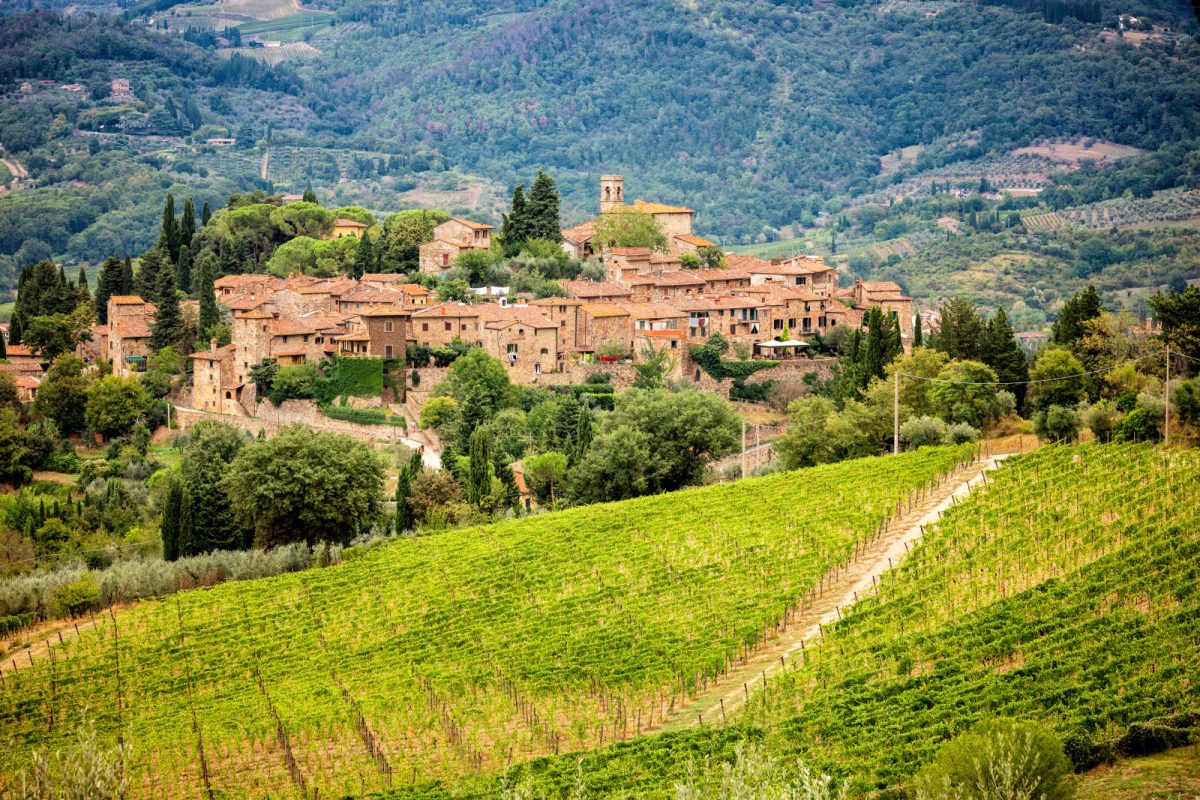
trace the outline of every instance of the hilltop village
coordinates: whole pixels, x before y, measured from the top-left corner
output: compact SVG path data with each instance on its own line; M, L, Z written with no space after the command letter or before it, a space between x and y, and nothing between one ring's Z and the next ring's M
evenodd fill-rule
M595 257L604 265L604 280L563 280L570 296L536 299L515 294L484 295L481 302L437 302L431 290L395 274L365 274L360 278L233 274L215 280L216 300L229 311L231 342L221 347L215 342L190 356L194 367L191 405L197 410L246 416L257 406L251 368L268 358L282 366L320 362L335 356L401 359L412 346L445 347L456 342L476 346L507 364L513 383L538 384L547 375L569 371L573 365L634 361L665 349L675 358L681 374L701 377L688 361L689 345L702 344L715 332L756 359L804 359L813 336L824 336L837 326L860 326L866 309L878 306L898 321L905 350L912 347L913 303L891 282L839 285L837 272L819 257L801 256L770 260L730 253L722 254L723 267L686 269L684 259L717 246L693 232L693 209L639 200L626 206L621 176L606 176L600 181L600 215L631 208L654 217L668 237L665 252L643 248L606 246L594 236L599 218L562 231L562 246L572 258ZM112 362L115 375L127 375L145 368L156 307L137 296L121 295L108 299L108 324L94 326L86 355ZM453 217L433 228L433 239L420 246L420 272L434 277L446 272L465 251L491 248L493 225ZM338 219L331 236L362 236L366 225Z

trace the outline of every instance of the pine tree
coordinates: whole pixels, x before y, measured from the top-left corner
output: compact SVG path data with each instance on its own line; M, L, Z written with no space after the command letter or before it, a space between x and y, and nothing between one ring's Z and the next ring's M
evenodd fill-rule
M502 215L502 222L499 237L506 256L514 256L518 254L522 245L528 238L529 222L525 199L523 192L523 185L518 184L514 189L509 214Z
M208 226L212 216L212 212L207 201L205 201L202 208L201 217L201 226Z
M467 480L467 502L478 507L490 495L492 470L487 431L481 428L477 428L472 432L469 442L469 462Z
M310 187L307 187L302 196L302 201L307 203L320 204L314 190Z
M935 335L931 336L929 343L933 348L945 353L953 360L981 360L985 336L985 328L973 302L965 298L954 298L945 302L942 307L940 328Z
M154 302L157 307L151 329L151 347L154 352L163 348L176 345L182 337L184 327L177 293L174 271L169 262L163 261L157 273L158 283Z
M206 334L219 320L219 312L215 298L214 281L212 271L212 259L206 256L201 262L199 272L199 286L198 290L199 300L199 329L202 334Z
M538 171L528 199L527 210L528 227L525 238L532 239L544 239L561 243L560 198L553 179L543 171Z
M164 503L162 517L160 524L160 536L162 541L163 559L170 562L178 559L180 554L180 518L183 499L183 491L182 484L177 478L169 483Z
M1022 406L1024 402L1026 387L1023 382L1028 380L1029 372L1027 360L1015 336L1014 330L1008 322L1005 310L1001 306L988 322L985 339L984 362L996 372L999 381L1011 385L1007 387L1016 396L1018 408Z
M364 231L358 243L353 266L353 277L360 280L366 272L371 269L375 261L375 255L373 246L368 231Z
M1095 287L1089 283L1087 288L1075 294L1064 306L1052 328L1052 339L1055 343L1072 347L1082 339L1086 333L1086 323L1100 316L1103 310L1101 299Z

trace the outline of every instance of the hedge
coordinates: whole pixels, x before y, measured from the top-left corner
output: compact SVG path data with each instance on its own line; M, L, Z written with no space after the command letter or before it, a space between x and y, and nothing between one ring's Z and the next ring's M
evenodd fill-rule
M321 407L322 414L330 418L365 425L391 425L407 429L406 420L403 416L390 415L381 409L370 409L331 405Z

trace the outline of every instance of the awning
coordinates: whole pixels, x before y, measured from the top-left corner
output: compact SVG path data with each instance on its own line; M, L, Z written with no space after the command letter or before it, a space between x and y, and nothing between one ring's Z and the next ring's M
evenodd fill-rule
M811 346L806 342L800 340L791 339L780 342L780 346L801 347L806 347Z

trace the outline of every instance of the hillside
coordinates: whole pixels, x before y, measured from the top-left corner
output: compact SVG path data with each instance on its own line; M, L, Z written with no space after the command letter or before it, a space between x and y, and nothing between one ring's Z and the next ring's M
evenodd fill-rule
M745 738L763 741L770 750L851 780L857 792L900 786L952 734L978 721L1000 715L1039 719L1057 728L1077 769L1087 769L1118 754L1138 755L1185 743L1200 711L1193 693L1200 656L1195 634L1200 518L1193 496L1200 467L1196 452L1109 445L1043 448L990 474L987 488L947 512L902 567L887 574L877 590L808 644L802 659L751 697L750 709L736 725L682 731L588 753L537 762L515 778L530 778L537 797L554 797L574 786L580 767L588 797L617 797L621 791L663 799L698 758L730 759L733 743Z
M3 784L9 786L31 750L69 740L87 708L108 740L119 732L135 747L132 797L203 796L205 784L232 797L281 796L302 785L332 796L436 779L447 785L530 758L633 738L743 658L811 594L819 593L828 572L849 560L896 506L973 456L971 446L921 451L887 459L871 459L400 541L337 567L269 580L231 584L136 606L56 644L31 667L7 673L0 688L0 726L13 743L0 756Z
M642 0L629 4L480 0L471 3L403 5L347 0L311 8L265 1L129 10L129 18L21 14L0 21L0 141L32 174L22 188L0 196L0 286L15 266L48 253L95 261L122 245L138 251L149 235L130 222L168 189L208 199L258 187L294 191L315 185L325 198L388 211L439 199L446 175L470 190L449 197L460 209L497 222L496 198L543 166L553 172L564 192L565 224L594 212L595 177L611 171L630 175L632 194L696 207L698 229L728 245L771 238L854 198L954 174L960 164L1011 158L1034 160L1043 180L1082 161L1036 143L1057 138L1101 140L1112 165L1135 160L1200 133L1200 54L1187 4L1102 4L1102 24L1132 8L1148 12L1161 31L1138 41L1106 40L1101 25L1072 18L1049 25L1041 16L1001 6L931 0L782 6L738 0L712 0L677 6ZM273 155L299 152L300 168L261 170L267 146ZM215 36L225 22L246 38L241 47L218 47ZM132 97L109 97L107 84L116 77L131 80ZM208 137L238 137L237 151L203 146ZM248 47L254 38L281 42L286 50ZM1180 173L1164 188L1193 185ZM154 14L148 29L139 13Z

